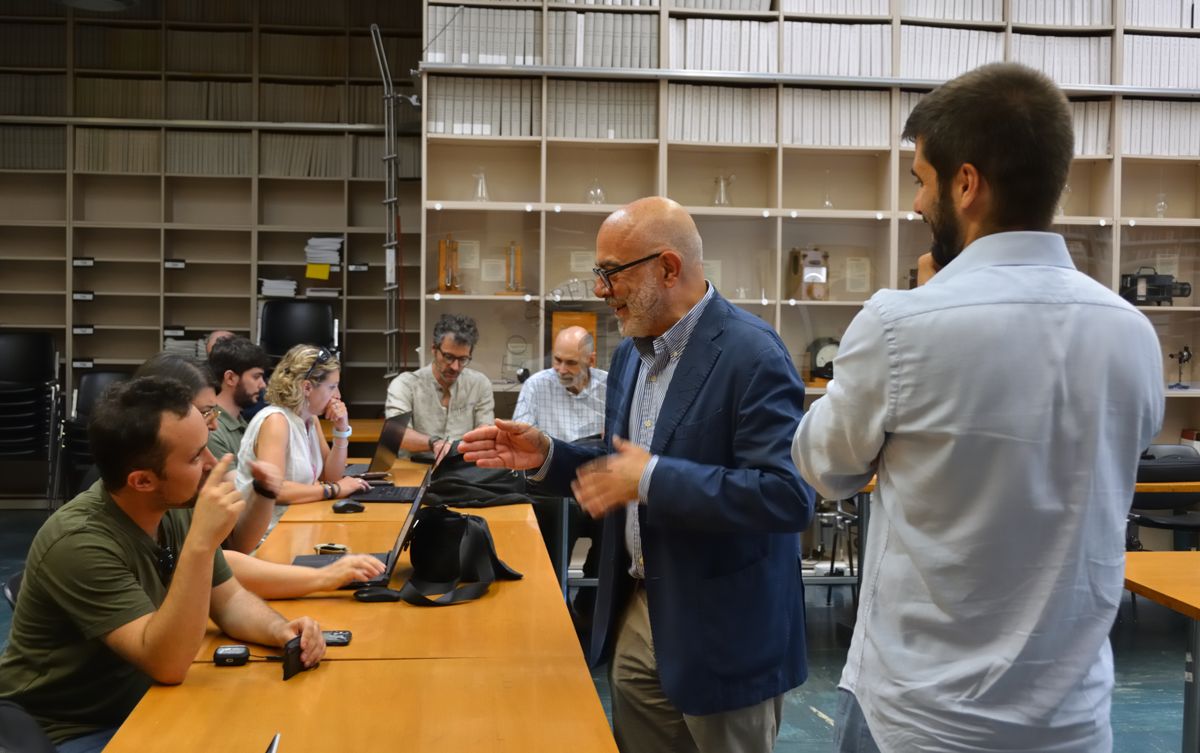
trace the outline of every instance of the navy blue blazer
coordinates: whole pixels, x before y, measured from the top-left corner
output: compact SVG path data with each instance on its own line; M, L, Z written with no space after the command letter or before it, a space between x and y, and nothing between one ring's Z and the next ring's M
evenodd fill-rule
M781 340L769 326L714 294L702 315L675 370L660 413L650 450L659 457L650 485L647 504L639 507L646 584L656 659L664 693L679 711L693 715L710 714L750 706L797 686L806 679L803 590L799 557L799 532L806 528L813 514L813 490L800 478L790 456L791 440L803 412L804 386ZM579 465L611 450L612 436L628 437L629 411L641 360L630 338L616 349L608 376L604 450L555 441L552 461L543 484L566 494ZM589 659L594 664L608 656L615 638L615 621L627 602L632 581L624 538L625 513L617 512L604 519L600 574Z

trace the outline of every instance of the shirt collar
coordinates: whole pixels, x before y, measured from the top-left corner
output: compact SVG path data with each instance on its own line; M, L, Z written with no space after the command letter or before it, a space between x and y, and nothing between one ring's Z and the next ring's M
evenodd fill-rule
M247 427L248 423L241 417L240 413L232 414L221 408L218 417L218 424L223 428L230 431L235 431L243 429Z
M679 357L685 349L692 334L715 291L714 287L706 281L706 292L698 302L679 320L664 333L657 337L635 337L633 340L642 361L653 364L661 359L665 362Z
M1062 236L1056 233L1032 231L1011 231L991 234L978 238L966 247L957 257L930 280L929 284L942 283L953 278L985 267L1031 265L1075 268Z

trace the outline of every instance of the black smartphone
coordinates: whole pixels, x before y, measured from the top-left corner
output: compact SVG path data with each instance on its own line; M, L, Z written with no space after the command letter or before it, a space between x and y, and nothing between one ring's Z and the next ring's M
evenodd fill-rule
M345 646L350 643L352 636L352 632L348 630L327 630L322 632L327 646Z

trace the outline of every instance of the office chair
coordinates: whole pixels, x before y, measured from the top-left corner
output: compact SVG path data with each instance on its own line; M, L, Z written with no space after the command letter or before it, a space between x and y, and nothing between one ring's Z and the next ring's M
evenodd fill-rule
M56 477L55 490L55 502L66 501L57 499L64 493L69 494L79 486L79 480L84 471L93 463L87 432L87 423L91 411L101 396L112 385L130 379L127 373L116 371L88 371L81 376L75 394L73 415L63 420L61 430L62 440L58 466L55 470Z
M37 472L24 467L18 472L0 473L0 489L3 493L25 495L35 492L28 482L38 477L44 464L46 484L44 491L49 499L53 495L54 469L59 447L59 417L62 403L58 381L58 353L53 333L46 332L0 332L0 429L0 463L35 463Z
M1175 535L1175 550L1189 549L1195 546L1200 529L1200 511L1193 509L1200 501L1200 493L1182 492L1178 493L1134 493L1127 521L1134 526L1173 531ZM1137 482L1200 481L1200 454L1195 447L1183 445L1150 445L1139 462ZM1132 538L1136 542L1136 531Z
M23 568L8 578L3 587L3 594L10 607L15 610L15 606L16 602L23 578Z
M13 388L42 386L54 380L57 374L57 352L52 333L46 332L0 332L0 384L8 383L5 387Z
M265 350L272 360L276 361L295 345L308 344L324 347L337 354L337 326L331 302L318 301L273 299L265 302L261 309L259 333L259 345Z

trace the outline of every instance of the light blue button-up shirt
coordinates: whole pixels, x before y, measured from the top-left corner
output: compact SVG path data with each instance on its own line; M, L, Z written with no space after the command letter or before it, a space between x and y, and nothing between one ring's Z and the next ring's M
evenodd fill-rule
M867 302L844 334L826 396L816 401L798 426L792 452L802 476L827 498L848 498L877 472L858 618L841 685L856 695L881 751L1049 750L1082 753L1110 749L1109 708L1114 679L1108 635L1123 589L1125 516L1132 498L1138 456L1160 430L1163 413L1162 351L1148 318L1105 287L1075 270L1060 235L1010 231L977 239L926 285L914 291L880 291Z

